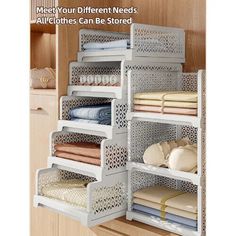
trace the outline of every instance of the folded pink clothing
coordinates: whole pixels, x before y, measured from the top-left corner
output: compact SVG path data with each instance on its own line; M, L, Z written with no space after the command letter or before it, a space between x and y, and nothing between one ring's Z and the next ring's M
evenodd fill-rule
M173 107L169 107L151 106L139 105L135 105L134 108L135 111L151 112L162 113L173 114L188 115L192 115L196 116L197 114L197 109L179 108Z
M56 151L55 154L58 158L59 157L72 160L81 162L91 164L100 166L101 164L101 163L100 159L93 158L80 155L72 154L73 153L68 153L64 152Z
M100 159L101 152L100 147L100 145L98 144L86 142L79 142L77 143L72 143L56 144L55 146L55 150L57 151L69 153L79 155L95 158Z

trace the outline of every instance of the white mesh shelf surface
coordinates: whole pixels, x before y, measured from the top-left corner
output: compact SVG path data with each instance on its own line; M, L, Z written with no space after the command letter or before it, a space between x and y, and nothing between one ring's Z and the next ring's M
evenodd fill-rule
M79 39L79 47L80 51L78 54L78 61L90 62L93 61L110 61L133 60L141 60L161 62L168 62L183 63L185 60L185 35L184 30L177 28L166 27L150 25L140 24L133 23L130 29L130 34L124 33L110 32L106 31L85 29L80 30ZM112 50L108 51L104 50L91 52L84 50L83 45L90 42L106 42L118 40L122 39L130 39L130 49L118 50Z
M102 179L109 175L126 171L126 163L128 158L127 141L127 134L119 134L115 135L112 139L108 139L103 137L92 135L78 133L68 132L60 131L62 132L53 132L51 135L51 141L50 156L48 159L48 167L57 167L57 168L71 171L94 177L98 180L102 181ZM57 157L54 155L55 151L55 145L59 144L70 143L75 143L78 142L91 142L96 143L101 145L101 166L94 165L80 162L66 159Z
M48 208L80 221L84 225L90 227L95 225L100 224L118 217L124 215L127 207L127 175L124 171L123 173L114 175L114 178L110 179L109 180L105 179L101 182L96 180L96 179L79 174L62 170L55 168L44 169L38 170L36 178L36 194L34 197L34 204L37 208L39 206ZM50 183L57 182L63 180L67 180L69 179L84 179L92 181L87 185L86 206L85 208L78 207L62 201L51 198L46 197L42 195L42 188ZM78 195L73 197L79 197Z

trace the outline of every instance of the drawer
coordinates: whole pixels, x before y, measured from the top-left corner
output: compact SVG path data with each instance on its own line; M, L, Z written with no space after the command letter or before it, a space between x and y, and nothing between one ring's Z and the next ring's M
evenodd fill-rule
M54 114L57 109L56 102L56 96L38 95L30 95L30 112L36 114L34 113L45 114Z
M41 169L37 171L36 180L36 193L34 197L34 206L39 207L45 207L68 216L81 222L85 226L91 227L103 223L121 216L125 215L127 207L127 172L113 175L113 177L102 181L98 181L94 178L79 174L55 168L48 168L46 169ZM71 195L67 195L66 197L72 199L74 204L71 204L67 202L50 197L43 191L44 187L59 181L71 180L72 179L88 180L89 182L85 191L80 192L80 191L75 194L72 191ZM56 198L61 199L61 196Z

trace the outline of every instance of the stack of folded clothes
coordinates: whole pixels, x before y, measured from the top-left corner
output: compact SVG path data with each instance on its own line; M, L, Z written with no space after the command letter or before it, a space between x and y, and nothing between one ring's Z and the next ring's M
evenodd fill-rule
M55 145L55 151L54 155L58 157L77 161L90 164L97 165L101 165L100 154L101 153L100 149L100 145L98 144L86 142L80 142L78 143L69 143L59 144Z
M124 40L118 40L107 42L100 43L98 42L94 42L86 43L83 45L83 49L85 49L87 51L107 50L120 50L129 49L130 47L130 40L126 39L122 39Z
M41 191L43 196L63 201L72 205L77 206L81 208L86 208L87 204L87 190L86 188L89 181L85 180L75 179L70 179L68 180L63 180L45 185L42 189Z
M197 194L193 193L188 193L172 189L162 186L154 186L139 190L133 194L133 210L140 213L150 216L153 216L169 222L183 224L181 225L189 227L192 229L197 230Z
M106 125L111 125L111 104L102 104L100 105L83 106L76 108L72 109L69 114L71 118L72 121L75 121L81 123L101 124Z
M166 91L162 92L156 92L136 93L134 96L134 111L153 112L170 114L191 115L197 115L197 109L198 103L197 105L198 96L196 92L171 91Z

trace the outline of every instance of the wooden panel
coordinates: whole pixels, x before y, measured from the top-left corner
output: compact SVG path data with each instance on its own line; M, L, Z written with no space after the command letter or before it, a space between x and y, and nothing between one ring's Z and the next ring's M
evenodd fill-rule
M30 200L31 222L31 236L58 236L58 215L49 211L50 210L39 208L33 208L33 196L35 192L35 178L36 170L40 168L45 168L47 165L47 159L49 155L49 136L50 132L56 129L56 111L55 113L56 105L56 96L31 95L30 98Z
M43 68L48 67L55 68L56 52L55 50L56 38L55 34L42 33L38 32L31 32L31 68Z

